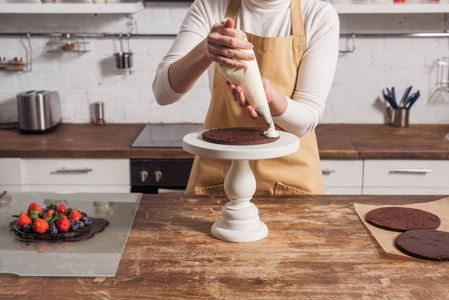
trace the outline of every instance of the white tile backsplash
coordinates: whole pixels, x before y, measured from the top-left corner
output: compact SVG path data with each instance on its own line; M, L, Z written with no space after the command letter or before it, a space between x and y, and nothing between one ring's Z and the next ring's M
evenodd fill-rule
M52 89L60 91L64 122L90 123L90 106L95 102L104 101L105 118L108 122L121 123L176 123L181 122L202 123L207 112L210 95L207 76L202 77L191 92L176 104L162 107L155 102L151 87L157 66L173 41L173 37L135 38L130 40L130 48L134 54L134 74L129 76L115 75L115 59L113 54L121 49L119 39L88 39L88 52L83 54L75 53L47 53L51 48L46 37L32 37L33 69L30 73L0 71L0 122L17 121L16 94L24 90L35 89ZM356 36L354 53L340 55L334 83L329 95L322 123L383 123L388 121L382 96L382 88L395 86L400 96L409 85L421 90L422 96L412 109L409 123L449 123L449 93L436 91L437 79L436 60L449 55L449 38L369 38ZM126 33L129 29L135 33L162 34L176 34L190 3L159 3L147 3L144 10L132 15L38 15L0 14L0 32L91 32ZM375 33L440 32L444 26L444 14L369 15L340 15L341 33ZM0 37L0 55L11 59L16 56L26 57L26 39L15 37ZM341 38L340 49L344 50L351 45L351 39ZM126 51L128 46L125 40L123 45Z

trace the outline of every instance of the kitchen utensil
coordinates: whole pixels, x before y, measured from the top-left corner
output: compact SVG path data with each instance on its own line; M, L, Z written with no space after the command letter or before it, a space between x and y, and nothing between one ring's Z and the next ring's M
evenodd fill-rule
M257 207L250 201L256 190L256 181L253 173L249 165L249 160L266 159L280 157L296 152L300 146L300 141L295 135L285 132L280 132L280 137L277 141L260 145L242 146L238 146L209 143L201 138L202 130L187 134L183 139L183 149L189 153L211 158L232 160L231 164L224 181L224 190L230 201L222 209L222 213L220 218L212 227L211 232L214 237L227 241L234 242L250 242L259 240L265 238L268 233L268 228L259 218Z
M129 69L131 69L133 65L133 58L132 60L133 53L131 52L119 52L114 54L116 61L116 66L118 70Z
M398 106L397 105L390 96L389 94L385 93L384 89L383 92L382 90L384 98L390 105L390 106L396 109L398 109ZM388 91L388 88L387 89Z
M405 90L407 91L405 91L400 103L400 107L405 108L406 103L408 99L410 92L412 88L412 86L410 86L410 87Z
M19 131L22 133L46 133L61 124L61 113L59 93L57 91L39 90L41 91L32 90L19 93L17 96L19 123Z
M391 103L390 103L392 107L397 108L395 109L399 108L395 98L394 91L394 86L391 90L387 88L386 89L388 94L388 98L389 98Z
M408 127L409 125L409 109L403 108L395 109L389 106L387 110L391 120L391 125L395 127Z
M124 50L122 34L119 38L120 42L120 51L114 54L116 62L116 68L117 68L116 72L117 74L121 74L128 75L133 73L132 69L133 65L133 54L131 50L130 49L130 45L129 39L130 41L130 36L128 33L127 40L127 50Z
M416 102L420 95L420 91L419 90L411 96L407 102L405 108L410 109L412 105Z

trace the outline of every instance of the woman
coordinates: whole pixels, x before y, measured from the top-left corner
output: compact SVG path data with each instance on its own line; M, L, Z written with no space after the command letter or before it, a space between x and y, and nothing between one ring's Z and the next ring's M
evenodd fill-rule
M281 158L253 161L249 162L257 181L256 195L307 194L319 194L324 193L318 151L314 129L323 113L327 96L331 87L338 56L339 26L338 16L332 6L318 0L255 0L196 0L192 5L171 48L159 66L153 84L153 89L157 101L161 106L174 103L190 90L201 75L208 69L213 76L212 98L203 129L226 127L267 127L260 119L251 119L241 106L246 106L251 117L258 117L253 108L248 106L241 88L228 83L216 68L213 62L239 68L247 66L242 61L255 59L252 55L238 50L253 49L263 78L272 116L278 130L285 130L300 137L301 145L298 152ZM224 194L223 181L231 162L200 157L195 157L186 193L205 194Z

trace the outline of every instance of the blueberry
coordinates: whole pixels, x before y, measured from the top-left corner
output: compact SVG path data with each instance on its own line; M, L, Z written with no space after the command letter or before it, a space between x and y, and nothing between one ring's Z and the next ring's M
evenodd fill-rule
M85 224L82 222L80 221L76 223L78 225L79 229L80 229L84 228Z
M80 212L80 213L83 217L87 217L87 214L83 212Z
M72 229L70 230L76 231L78 229L78 225L76 223L72 223L74 224L71 224L70 228Z
M47 229L47 233L51 234L52 235L53 235L59 232L58 231L58 230L56 226L50 226L48 230ZM54 224L53 222L52 224Z
M89 225L91 222L91 220L89 218L85 217L84 216L81 220L85 225Z
M69 219L70 224L73 225L75 222L73 219Z
M33 230L33 226L30 224L25 224L22 229L25 233L31 233Z
M45 214L46 213L41 213L40 215L39 213L39 218L42 218Z
M49 226L49 228L56 228L56 224L54 223L50 223Z

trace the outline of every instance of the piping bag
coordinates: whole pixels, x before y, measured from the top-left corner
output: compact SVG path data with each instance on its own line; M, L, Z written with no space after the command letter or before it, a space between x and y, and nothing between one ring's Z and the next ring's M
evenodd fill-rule
M267 99L260 72L256 59L249 61L243 61L248 66L245 68L235 68L217 64L218 69L228 81L235 85L240 86L245 94L248 103L255 108L259 116L270 128L264 132L264 135L268 137L278 137L279 133L275 129ZM254 51L252 50L239 50L254 55ZM226 21L225 19L222 22L223 26Z

